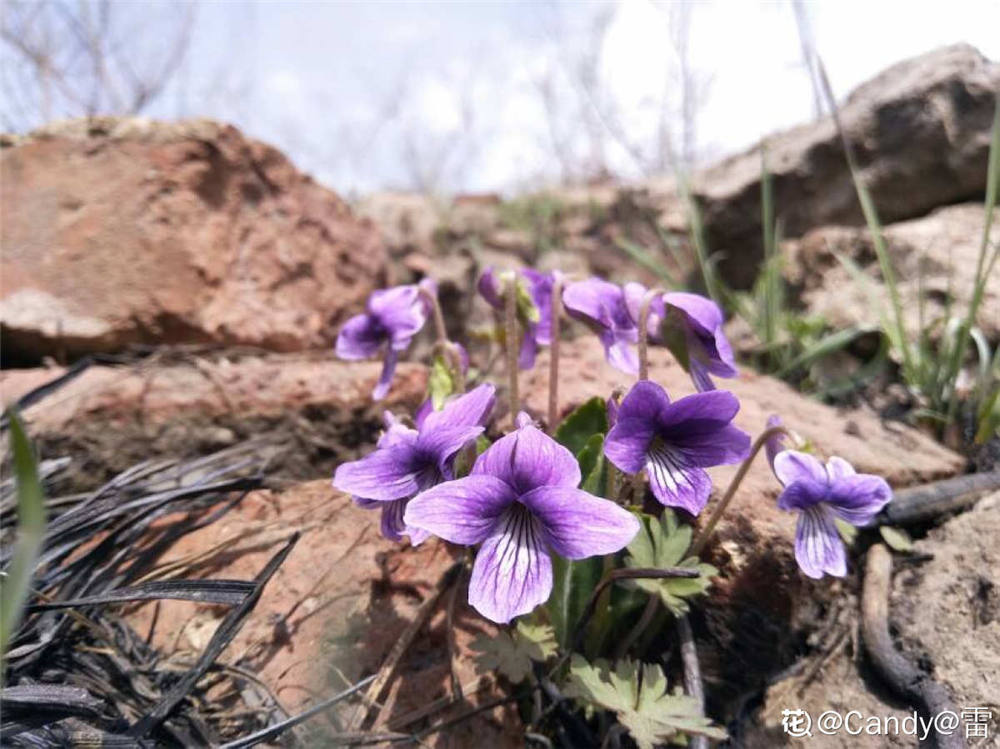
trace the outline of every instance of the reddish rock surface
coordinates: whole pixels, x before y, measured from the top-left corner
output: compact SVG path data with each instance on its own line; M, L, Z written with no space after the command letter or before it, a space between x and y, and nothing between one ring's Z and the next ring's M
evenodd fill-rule
M344 201L300 172L277 149L245 137L233 127L205 120L168 124L139 119L105 119L57 123L23 138L6 138L0 151L2 174L2 288L0 307L5 359L32 362L45 355L68 355L117 350L131 343L203 342L252 345L282 352L330 345L338 323L364 299L384 274L385 252L372 224L355 218Z
M140 417L146 423L163 423L195 415L206 417L269 415L320 407L349 414L373 409L381 413L371 402L371 392L382 368L380 362L343 362L328 354L291 354L214 359L190 356L162 362L142 361L126 367L92 366L56 392L23 412L35 432L56 432L78 426L90 419L109 420ZM417 406L425 394L426 370L422 365L404 362L398 367L391 391L380 407ZM67 371L60 367L0 371L0 395L5 406Z
M302 533L300 540L273 578L240 633L226 649L219 661L252 671L268 686L288 712L294 713L377 670L459 552L434 539L415 549L386 541L379 536L377 513L360 509L322 480L294 485L282 492L256 491L218 521L184 537L160 560L161 569L181 565L184 577L252 579L295 530ZM448 706L450 678L446 595L401 661L400 670L385 693L380 730L418 730L429 724L414 711L434 706L432 725L499 695L493 679L477 676L468 645L478 635L496 630L466 604L467 590L460 585L454 606L455 670L469 701ZM227 612L224 608L167 600L160 604L152 641L170 661L188 662L201 651ZM473 745L491 748L520 746L518 723L509 705L486 712L426 741L430 746L458 749ZM143 605L129 616L138 632L149 632L155 606ZM324 737L336 731L334 725L319 717L307 728L316 745L324 745ZM197 562L199 554L214 548L225 548L206 563ZM339 713L342 721L348 723L356 710L353 705Z

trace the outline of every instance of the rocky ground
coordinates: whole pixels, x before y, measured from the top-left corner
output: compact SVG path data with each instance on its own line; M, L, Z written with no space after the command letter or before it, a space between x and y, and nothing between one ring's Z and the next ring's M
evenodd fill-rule
M91 490L141 460L194 456L254 440L270 456L268 482L217 521L177 541L156 563L164 569L209 555L197 569L205 577L251 578L294 529L304 534L221 661L256 673L290 713L379 669L455 559L456 551L435 539L416 549L382 540L376 515L359 509L328 485L333 467L370 449L384 408L410 411L423 400L427 378L419 345L400 369L387 402L374 407L369 398L380 364L339 362L329 350L338 327L376 287L431 276L439 278L450 333L487 359L475 331L489 314L469 301L477 274L487 265L541 267L653 283L656 273L631 261L622 244L644 246L678 278L694 274L683 205L671 180L562 189L510 202L482 195L437 202L421 196L373 195L354 208L295 169L278 151L217 123L101 119L60 124L2 143L2 396L8 405L59 376L84 355L112 355L23 411L42 458L71 458L52 486L66 494ZM764 461L752 469L708 556L723 573L694 622L712 713L749 746L781 746L780 710L791 705L820 711L841 705L878 715L907 712L867 667L857 637L858 557L844 581L815 583L798 574L792 555L794 519L774 508L778 487ZM932 314L968 299L973 255L982 231L986 154L1000 66L959 45L896 66L854 92L842 115L886 225L886 238L901 275L911 325L918 322L912 301L922 293ZM1000 717L1000 561L996 554L998 496L937 525L917 527L916 552L897 569L890 608L899 646L926 667L963 704L992 705ZM789 259L785 272L801 306L826 318L832 327L874 322L868 295L845 295L848 278L839 257L849 257L870 277L876 299L884 293L832 122L825 120L768 139L766 146ZM757 434L773 412L806 439L901 488L966 472L967 458L866 403L836 409L746 367L730 386L743 405L736 424ZM421 723L429 706L446 707L445 717L497 698L507 685L475 672L468 645L476 635L496 631L467 607L461 592L436 610L407 651L382 705L371 712L376 727L398 731ZM692 184L726 280L744 288L756 275L760 260L760 148L696 174ZM220 607L170 601L128 606L128 620L172 663L185 663L202 649L226 613ZM606 364L597 344L582 336L564 347L562 409L628 382ZM441 747L524 745L516 710L496 706L427 741ZM522 381L525 403L539 416L546 409L546 354ZM653 355L651 376L670 391L689 389L687 377L668 356ZM1000 336L998 284L990 284L980 326L995 346ZM733 466L713 471L715 490L728 484ZM451 703L456 680L466 699ZM826 746L862 746L834 738Z

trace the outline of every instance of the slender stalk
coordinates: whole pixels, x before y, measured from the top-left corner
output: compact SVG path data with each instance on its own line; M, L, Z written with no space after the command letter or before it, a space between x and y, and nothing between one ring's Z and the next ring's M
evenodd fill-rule
M517 275L512 273L508 282L505 297L505 338L507 371L509 383L509 403L512 425L516 427L516 421L519 408L518 355L520 344L517 317Z
M767 429L759 436L752 446L750 454L741 465L707 523L696 536L691 546L689 556L697 556L712 533L746 475L756 456L772 437L782 434L795 442L796 436L784 427L776 426Z
M638 380L648 380L648 322L651 305L655 298L665 293L664 289L657 287L646 292L640 304L638 324L638 349L639 369Z
M427 300L431 309L435 327L436 339L439 343L448 341L447 329L438 297L436 293L432 293L425 285L418 284L419 293Z
M564 654L551 670L549 674L550 678L568 661L572 653L581 651L585 629L596 609L597 603L605 589L616 581L631 579L655 579L678 578L690 579L700 577L700 571L693 567L668 567L666 568L621 568L613 570L604 575L592 592L576 626L574 635L571 641L572 647L568 648Z
M558 416L558 389L562 303L561 298L564 280L560 274L556 273L553 281L551 303L551 331L550 354L548 411L548 430L550 435L555 433Z
M700 715L704 715L704 692L697 652L692 630L687 615L681 615L677 621L684 675L685 691L698 702ZM706 737L694 735L689 744L690 749L708 749L709 743Z
M462 394L465 390L465 381L461 358L456 344L449 340L445 321L437 294L431 292L424 284L418 284L419 292L429 304L434 322L435 336L434 353L443 357L451 368L457 392Z
M621 642L616 651L616 658L621 659L626 655L630 647L635 643L648 627L655 615L659 604L659 596L656 594L650 594L647 600L647 603L639 619Z

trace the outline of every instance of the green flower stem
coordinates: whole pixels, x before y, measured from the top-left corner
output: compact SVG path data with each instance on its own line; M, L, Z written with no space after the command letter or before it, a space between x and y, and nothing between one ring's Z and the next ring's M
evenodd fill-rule
M653 593L648 596L647 603L639 619L621 642L616 651L616 659L621 659L626 655L630 647L641 637L652 621L657 611L659 600L658 594Z
M550 435L554 435L557 427L558 412L558 387L562 306L561 296L563 287L563 278L557 273L552 287L551 306L551 333L549 379L548 418L548 430Z
M512 428L516 427L516 420L519 409L518 354L520 345L517 315L517 277L516 273L511 273L507 285L505 297L505 335L507 371L509 383L509 404Z
M784 435L795 442L798 437L781 425L764 430L754 443L748 456L741 465L722 498L711 515L708 521L695 538L692 544L688 556L695 556L699 554L727 508L757 455L770 438L780 435Z

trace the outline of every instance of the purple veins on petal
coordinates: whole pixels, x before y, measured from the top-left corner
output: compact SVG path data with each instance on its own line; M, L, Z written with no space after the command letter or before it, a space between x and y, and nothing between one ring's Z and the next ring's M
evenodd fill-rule
M637 382L623 400L619 408L617 420L605 440L604 452L607 458L624 472L634 474L645 468L653 495L664 505L681 508L696 515L705 507L711 490L711 482L704 468L739 462L749 454L750 436L730 423L740 407L737 398L725 391L715 391L688 396L672 403L664 389L650 380Z
M774 458L774 472L785 487L778 499L779 509L799 512L796 536L796 558L805 575L818 578L825 574L840 576L846 575L846 552L836 528L835 517L856 526L868 525L892 498L892 490L882 477L869 474L858 474L847 460L834 456L824 465L814 456L794 450L784 450Z
M820 504L810 508L801 513L797 522L795 545L796 560L803 572L808 576L817 579L823 577L824 573L840 577L846 575L846 553L832 516L827 508Z
M526 418L518 418L518 428L489 447L478 459L470 476L438 485L412 499L403 517L408 526L420 528L457 543L481 543L471 575L469 601L481 614L495 622L506 623L547 600L552 589L551 551L575 559L616 552L630 543L640 528L634 515L608 501L579 490L580 470L570 451L542 433Z

